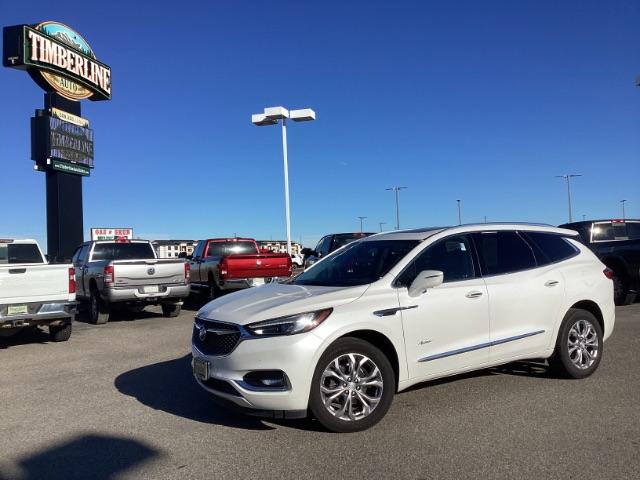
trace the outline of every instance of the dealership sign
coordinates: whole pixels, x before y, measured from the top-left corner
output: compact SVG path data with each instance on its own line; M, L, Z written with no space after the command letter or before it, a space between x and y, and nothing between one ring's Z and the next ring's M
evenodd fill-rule
M93 167L94 149L93 130L52 116L40 116L31 118L32 146L32 159L39 163L45 163L52 166L55 170L82 175L89 175L89 169Z
M3 66L26 69L35 81L46 91L56 92L68 99L75 100L89 99L94 100L111 100L111 68L98 61L92 49L80 34L62 23L49 21L32 26L20 25L3 28Z
M91 228L91 240L133 240L133 232L132 228Z

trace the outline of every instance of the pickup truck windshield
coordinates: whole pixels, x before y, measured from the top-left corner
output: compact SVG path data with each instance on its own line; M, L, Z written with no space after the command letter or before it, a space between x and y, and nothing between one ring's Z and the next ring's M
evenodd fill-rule
M37 245L33 244L0 244L0 264L16 264L39 263L43 263L43 260Z
M410 251L420 243L416 240L379 240L371 241L355 242L348 245L341 250L327 257L296 278L293 284L298 285L339 286L354 286L368 284L376 281L386 274L394 266Z
M93 261L102 260L133 260L137 259L144 260L156 258L152 247L149 243L115 243L97 243L94 248L92 258Z

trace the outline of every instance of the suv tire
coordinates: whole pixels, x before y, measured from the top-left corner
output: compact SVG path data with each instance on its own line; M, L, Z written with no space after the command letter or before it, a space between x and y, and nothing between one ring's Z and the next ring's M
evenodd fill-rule
M549 360L549 364L552 370L561 376L566 378L579 379L587 377L596 370L602 358L603 346L603 332L599 323L593 314L586 310L571 308L566 314L560 327L553 356Z
M70 322L63 325L49 325L49 332L50 340L54 342L61 342L69 340L72 332L72 323Z
M89 310L90 319L91 323L96 324L105 324L108 322L110 314L108 304L101 299L98 291L95 287L91 290Z
M629 282L622 276L615 272L612 281L613 281L614 289L614 301L615 305L620 306L632 304L635 298L635 295L630 293Z
M345 337L337 340L325 351L318 362L313 376L310 394L309 407L312 413L322 426L331 431L341 433L360 431L370 428L382 419L391 405L396 389L395 373L389 360L378 348L366 341L356 338Z

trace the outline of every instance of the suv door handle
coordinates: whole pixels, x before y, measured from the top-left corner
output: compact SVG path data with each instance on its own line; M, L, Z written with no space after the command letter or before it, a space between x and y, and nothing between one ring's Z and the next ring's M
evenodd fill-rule
M482 296L484 294L480 291L471 291L464 295L468 298L478 298Z
M550 280L544 283L546 284L543 284L547 287L553 287L559 284L559 281L555 280Z

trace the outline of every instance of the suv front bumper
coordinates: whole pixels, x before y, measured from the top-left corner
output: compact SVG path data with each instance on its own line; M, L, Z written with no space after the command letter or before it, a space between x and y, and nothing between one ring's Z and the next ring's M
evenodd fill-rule
M253 415L281 418L302 417L307 409L312 376L315 368L314 358L321 346L322 340L310 332L297 335L260 338L248 338L241 340L232 352L225 356L213 356L202 353L196 346L192 345L193 358L207 363L206 378L194 373L195 378L201 387L216 397L242 408L251 410ZM244 378L249 372L282 371L288 380L286 387L257 387L246 382Z

